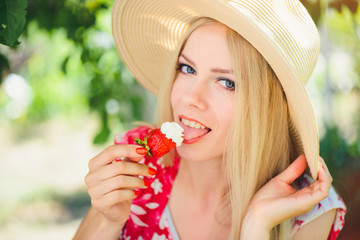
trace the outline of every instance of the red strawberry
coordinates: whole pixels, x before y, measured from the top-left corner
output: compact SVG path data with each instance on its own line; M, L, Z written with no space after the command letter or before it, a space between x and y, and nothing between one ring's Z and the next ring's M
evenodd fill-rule
M169 139L162 133L160 129L153 129L148 133L146 138L143 141L138 138L135 138L135 143L142 146L148 150L147 154L148 156L161 157L163 156L176 146L176 143Z

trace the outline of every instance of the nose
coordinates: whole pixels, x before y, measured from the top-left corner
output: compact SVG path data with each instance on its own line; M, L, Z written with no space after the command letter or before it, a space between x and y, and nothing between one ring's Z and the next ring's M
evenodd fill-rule
M185 93L182 98L182 100L187 106L196 108L203 111L207 109L208 105L207 98L208 91L205 83L201 81L195 81L194 83L190 85Z

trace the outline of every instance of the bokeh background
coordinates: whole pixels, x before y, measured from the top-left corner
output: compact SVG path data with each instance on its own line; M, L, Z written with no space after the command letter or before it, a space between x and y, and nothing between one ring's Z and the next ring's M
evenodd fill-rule
M19 40L20 44L10 47L0 43L0 239L71 239L87 210L90 202L83 180L87 172L88 161L111 142L114 135L131 127L133 121L152 121L155 98L138 85L121 61L116 51L111 33L111 7L114 0L28 0L27 5L26 22ZM346 224L338 239L352 240L360 239L360 17L359 0L302 0L317 25L321 37L322 47L318 62L307 89L313 103L319 128L321 155L325 160L334 178L333 184L347 205ZM4 14L4 9L0 9L0 14Z

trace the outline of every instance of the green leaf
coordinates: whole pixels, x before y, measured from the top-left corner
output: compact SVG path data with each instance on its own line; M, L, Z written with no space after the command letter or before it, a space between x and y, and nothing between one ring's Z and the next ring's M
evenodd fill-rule
M3 74L3 71L8 70L10 69L10 65L8 60L7 57L0 52L0 86L3 80L2 78Z
M152 154L149 146L147 146L147 138L144 138L144 140L138 139L140 138L135 137L134 139L135 143L143 147L147 150L147 155L150 157L154 156Z
M18 45L19 43L17 39L21 34L24 28L26 21L25 15L26 17L27 0L0 0L0 43L5 45L12 46Z
M141 146L145 147L147 144L147 138L144 138L144 140L138 139L140 138L135 137L134 140L135 143Z

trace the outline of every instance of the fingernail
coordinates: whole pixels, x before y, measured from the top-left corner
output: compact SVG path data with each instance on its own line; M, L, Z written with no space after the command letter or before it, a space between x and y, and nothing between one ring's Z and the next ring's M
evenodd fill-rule
M147 152L148 151L144 148L137 148L136 151L137 154L141 155L145 155Z
M151 181L145 180L144 181L144 185L147 187L149 187L151 183L149 182Z
M149 167L148 171L150 175L156 175L157 171L156 169Z
M140 192L141 191L135 190L134 191L135 196L138 196Z

